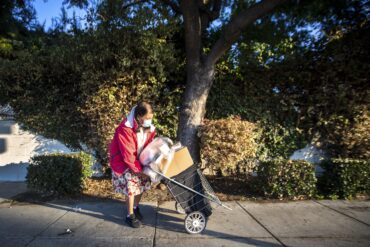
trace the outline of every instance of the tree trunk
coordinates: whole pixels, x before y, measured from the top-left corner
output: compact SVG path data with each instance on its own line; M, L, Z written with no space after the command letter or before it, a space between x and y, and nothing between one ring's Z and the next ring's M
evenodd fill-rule
M200 163L200 153L199 138L197 134L199 125L201 124L205 114L206 107L206 103L213 80L214 72L214 67L206 68L200 65L187 68L187 83L180 110L180 114L178 134L178 138L183 145L187 146L192 157L195 163Z
M195 163L200 163L200 150L198 134L198 129L204 117L206 108L206 103L212 84L214 76L214 67L218 60L240 36L242 30L257 19L270 12L277 6L287 0L264 0L257 3L240 13L229 22L223 30L220 37L211 49L208 55L203 54L202 47L202 35L209 23L210 16L206 16L200 13L200 8L205 6L202 1L192 0L182 0L179 7L173 9L182 14L184 19L186 57L187 83L180 110L179 128L177 133L178 139L183 145L187 146ZM218 0L213 9L218 16L220 10L221 2ZM171 3L175 5L173 1L165 1Z

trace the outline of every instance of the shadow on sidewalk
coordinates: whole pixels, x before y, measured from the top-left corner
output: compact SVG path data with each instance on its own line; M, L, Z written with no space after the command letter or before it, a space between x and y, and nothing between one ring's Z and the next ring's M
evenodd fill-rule
M7 181L0 181L0 203L4 201L8 201L12 200L12 198L16 197L18 194L26 192L28 190L25 182ZM0 167L0 179L5 174L2 174L3 170L5 167ZM15 166L19 166L17 165L8 165L10 166L6 166L6 167Z
M71 199L60 199L44 202L30 201L30 197L26 200L22 200L22 196L18 196L12 204L13 207L19 205L19 206L32 204L61 210L65 210L69 213L74 213L95 218L105 221L109 221L122 226L123 227L129 227L125 224L124 219L126 210L124 201L90 196L84 196L83 198ZM185 230L184 225L185 215L173 216L165 213L178 214L175 210L161 208L149 205L143 204L141 206L141 210L145 218L143 221L144 227L150 227L176 233L176 235L180 234L184 234L184 237L188 236ZM282 246L266 241L264 241L263 238L241 237L237 235L207 229L201 234L190 237L203 239L207 237L221 239L225 239L239 243L248 244L258 246ZM77 233L78 229L71 229L73 231Z
M179 233L188 234L185 229L184 224L185 219L186 215L182 215L182 218L174 217L165 213L177 214L178 213L174 210L158 208L157 211L158 214L157 219L158 219L155 226L158 229L175 232ZM247 237L243 237L236 235L231 234L218 231L210 230L206 228L202 234L195 235L194 238L203 238L208 237L222 239L228 239L228 240L240 243L247 244L254 246L268 246L270 247L281 246L280 244L276 244L269 242L261 240L264 237L258 238ZM209 217L211 221L213 217L217 217L214 215Z

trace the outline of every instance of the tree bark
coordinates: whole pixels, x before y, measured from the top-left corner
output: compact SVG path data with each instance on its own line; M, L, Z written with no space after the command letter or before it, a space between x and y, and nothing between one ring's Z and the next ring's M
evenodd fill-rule
M200 150L198 132L199 126L202 122L206 109L206 103L212 84L214 76L214 67L204 68L201 66L189 68L187 72L187 85L183 96L179 122L178 137L182 145L187 146L192 157L195 163L200 163Z

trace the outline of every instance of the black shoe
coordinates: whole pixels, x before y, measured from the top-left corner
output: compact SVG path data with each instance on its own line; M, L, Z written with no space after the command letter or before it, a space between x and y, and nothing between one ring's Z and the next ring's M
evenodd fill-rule
M142 225L141 221L135 217L135 214L131 214L128 218L128 216L126 216L126 220L125 220L128 225L134 228L140 228Z
M143 217L141 213L140 212L139 207L136 207L136 209L134 209L134 213L137 219L141 221L143 220Z

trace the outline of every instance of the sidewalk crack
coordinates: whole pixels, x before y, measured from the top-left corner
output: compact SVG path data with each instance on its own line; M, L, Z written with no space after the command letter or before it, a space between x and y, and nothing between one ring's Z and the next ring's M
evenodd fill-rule
M241 205L240 204L238 201L235 201L242 209L243 210L253 219L263 228L277 241L284 247L288 247L276 236L264 225L260 221Z
M327 205L321 203L315 200L311 200L313 201L320 205L332 210L340 214L350 218L354 220L367 226L370 226L370 224L369 224L354 217L340 211Z
M70 209L68 210L62 215L52 222L47 225L45 229L44 229L40 232L34 236L33 237L25 246L26 247L30 245L34 240L47 230L54 224L68 213L72 210Z
M156 245L156 238L157 222L158 216L159 204L157 200L157 205L155 215L154 229L154 233L152 247L155 247Z

